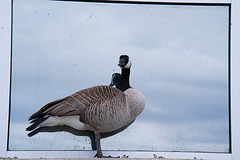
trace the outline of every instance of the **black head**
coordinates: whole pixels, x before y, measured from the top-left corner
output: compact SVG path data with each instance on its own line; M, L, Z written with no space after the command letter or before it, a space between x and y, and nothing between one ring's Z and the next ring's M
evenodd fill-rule
M120 87L121 78L121 74L119 73L114 73L113 72L111 81L110 86L117 86L115 87L119 89Z
M119 59L119 62L118 67L119 65L122 69L126 69L131 67L131 61L129 60L129 56L125 55L121 55Z

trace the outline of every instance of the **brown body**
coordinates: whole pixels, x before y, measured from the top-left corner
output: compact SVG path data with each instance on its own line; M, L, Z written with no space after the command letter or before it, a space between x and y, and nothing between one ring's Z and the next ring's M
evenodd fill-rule
M118 89L108 86L96 86L82 90L81 90L65 98L55 101L49 103L43 107L37 112L32 115L29 119L30 120L37 118L42 118L46 117L41 123L37 124L36 123L27 128L27 130L32 130L39 125L44 126L45 122L44 121L49 121L47 116L56 117L66 117L79 116L79 126L81 121L83 123L96 132L102 133L116 130L128 124L134 120L142 111L145 103L142 95L141 106L135 106L136 103L132 100L130 95L127 94L130 90L137 92L137 90L130 88L128 92L125 93Z

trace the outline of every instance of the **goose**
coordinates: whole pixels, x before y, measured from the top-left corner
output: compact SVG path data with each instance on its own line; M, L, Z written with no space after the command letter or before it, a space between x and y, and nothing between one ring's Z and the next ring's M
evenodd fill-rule
M121 68L121 77L120 86L121 90L113 87L104 85L96 86L81 90L72 94L72 95L54 101L47 104L35 113L30 116L29 120L32 124L25 130L31 131L38 127L55 126L59 126L66 125L78 130L90 130L94 132L97 151L96 155L93 157L103 158L108 156L103 156L101 148L100 140L101 138L100 134L115 131L129 124L134 121L139 114L141 114L144 109L145 105L145 101L144 97L142 93L136 89L132 88L129 83L130 69L132 64L127 55L121 55L118 64Z

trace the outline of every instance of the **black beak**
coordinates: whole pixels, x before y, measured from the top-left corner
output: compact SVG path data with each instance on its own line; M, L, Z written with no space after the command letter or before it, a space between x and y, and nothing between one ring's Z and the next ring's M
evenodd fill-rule
M112 81L109 86L114 86L114 83Z

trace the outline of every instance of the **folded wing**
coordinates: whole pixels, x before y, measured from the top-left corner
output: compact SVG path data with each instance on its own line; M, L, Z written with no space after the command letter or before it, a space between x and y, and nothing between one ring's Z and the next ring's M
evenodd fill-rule
M108 101L109 101L110 104L111 99L113 99L117 96L124 97L124 96L123 92L118 89L108 86L97 86L89 88L82 90L81 90L69 96L49 103L44 106L37 112L30 116L29 120L30 120L43 117L47 115L52 116L60 116L58 117L64 116L68 116L83 115L86 109L96 105L96 104Z

